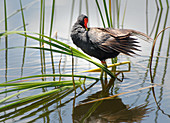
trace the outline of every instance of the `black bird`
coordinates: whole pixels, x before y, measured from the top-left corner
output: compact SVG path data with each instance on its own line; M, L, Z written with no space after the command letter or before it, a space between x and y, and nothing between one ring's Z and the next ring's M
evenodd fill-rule
M114 58L116 57L121 53L131 56L135 54L136 54L133 50L141 51L136 47L140 47L141 46L137 45L137 39L136 39L131 36L135 36L143 38L145 40L152 40L150 37L145 34L141 32L130 29L123 29L103 28L96 27L92 28L88 28L87 25L88 21L88 17L85 15L81 14L78 18L76 22L73 26L71 32L71 37L75 45L80 48L86 53L89 55L94 57L98 59L103 63L101 64L106 64L105 60L109 58Z

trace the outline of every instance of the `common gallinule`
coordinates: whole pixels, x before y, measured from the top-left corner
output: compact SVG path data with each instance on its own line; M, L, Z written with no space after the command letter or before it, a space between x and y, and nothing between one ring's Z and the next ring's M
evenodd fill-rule
M136 53L132 51L134 50L141 51L136 47L140 47L140 46L136 44L139 43L135 40L138 40L132 37L133 36L139 36L144 38L147 40L151 40L151 38L145 34L131 29L123 29L103 28L96 27L92 28L88 28L87 25L88 21L88 17L85 15L81 14L78 18L76 22L73 26L71 32L71 37L73 41L74 44L80 48L86 53L89 55L94 57L98 59L104 64L106 63L105 60L109 58L114 58L120 54L118 53L122 53L131 56Z

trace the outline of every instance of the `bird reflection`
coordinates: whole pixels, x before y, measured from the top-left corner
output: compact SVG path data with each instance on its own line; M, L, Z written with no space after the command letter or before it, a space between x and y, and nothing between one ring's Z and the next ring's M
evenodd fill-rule
M92 101L100 98L109 96L109 93L104 93L101 91L86 97L88 98L80 102L80 104L74 108L72 116L73 118L73 122L76 123L82 122L87 123L99 123L118 122L138 122L142 120L151 110L152 109L146 107L148 106L147 104L145 105L143 104L132 108L122 102L122 99L118 97L100 101L94 102L92 102ZM90 102L92 103L89 103Z

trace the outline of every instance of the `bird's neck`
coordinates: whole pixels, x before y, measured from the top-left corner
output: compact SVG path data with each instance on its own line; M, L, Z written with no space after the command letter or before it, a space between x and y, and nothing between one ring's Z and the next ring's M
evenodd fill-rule
M79 23L75 23L73 27L73 30L79 30L77 31L82 32L86 31L86 28L80 24Z

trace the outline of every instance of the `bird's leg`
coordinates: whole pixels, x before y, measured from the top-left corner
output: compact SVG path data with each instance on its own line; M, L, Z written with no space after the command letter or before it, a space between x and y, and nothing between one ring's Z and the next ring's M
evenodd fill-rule
M104 71L102 70L101 69L100 82L101 80L102 90L105 90L106 85L105 84L103 80L103 75Z
M107 65L105 60L102 60L101 62L107 69Z
M104 72L105 84L107 87L107 76L106 72ZM101 62L107 69L107 65L105 60L102 60ZM102 72L103 72L103 71L102 70Z
M102 87L102 90L105 90L105 86L106 87L103 80L103 69L101 72L100 79Z

